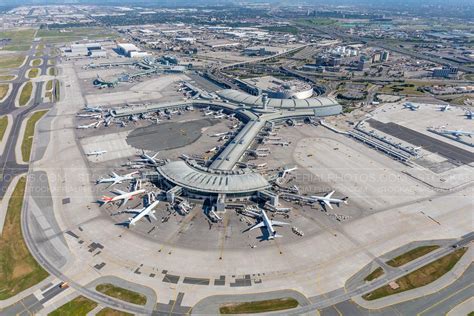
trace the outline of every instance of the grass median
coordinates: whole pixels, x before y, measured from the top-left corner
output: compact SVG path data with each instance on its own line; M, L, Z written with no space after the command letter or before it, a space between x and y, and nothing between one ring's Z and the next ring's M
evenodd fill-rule
M37 284L46 278L48 274L36 261L30 253L22 236L21 221L21 212L26 184L26 177L21 177L18 182L10 198L2 234L0 238L0 300L4 300L13 296Z
M51 76L55 76L57 75L57 71L55 67L50 67L48 70L48 74Z
M32 62L32 66L40 66L42 62L42 60L40 59L34 59Z
M384 274L383 268L379 267L377 268L364 278L364 281L368 281L369 282L379 277Z
M439 246L437 245L432 245L428 246L421 246L413 249L386 262L389 265L393 267L399 267L407 263L423 256L439 248Z
M9 84L0 84L0 100L4 98L8 92L9 88Z
M266 312L279 311L294 308L298 306L298 302L292 298L281 298L275 299L258 301L250 302L238 303L226 304L220 307L219 312L222 314L240 314L261 313Z
M31 97L33 87L33 83L30 81L28 81L23 87L20 94L19 103L20 106L25 106L29 101Z
M467 250L469 248L461 248L459 249L412 272L396 280L395 282L398 286L398 288L393 288L388 284L362 296L366 300L374 300L402 292L410 290L424 286L433 282L451 270L454 266L461 258Z
M145 295L126 289L107 283L105 284L101 284L96 287L97 291L109 296L128 302L138 305L146 305L147 299Z
M84 316L98 306L99 304L87 298L82 296L79 296L65 304L48 314L48 316Z
M30 160L32 144L33 144L34 134L36 123L45 115L48 110L43 110L33 113L33 114L28 120L26 124L25 131L22 142L21 149L23 161L29 162L28 161Z
M1 117L0 118L0 141L2 141L5 134L6 130L8 126L8 118L7 116L3 116Z
M30 78L36 78L39 74L39 68L33 68L29 70L28 77Z
M0 75L0 80L7 81L13 80L16 77L13 75Z

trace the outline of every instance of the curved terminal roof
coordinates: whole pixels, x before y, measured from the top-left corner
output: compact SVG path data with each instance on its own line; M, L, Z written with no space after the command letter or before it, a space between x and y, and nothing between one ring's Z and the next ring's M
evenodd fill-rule
M335 99L327 97L315 97L317 98L299 99L282 99L268 98L268 106L277 109L303 109L323 107L327 107L332 106L339 105ZM241 91L230 89L225 89L216 92L221 98L226 99L232 102L246 105L256 107L263 107L262 96L255 96Z
M258 173L240 171L221 171L209 169L198 165L193 166L183 161L173 161L157 168L158 172L168 181L187 189L200 192L212 193L217 194L221 193L225 194L246 193L254 192L268 188L270 185L266 179L262 175Z

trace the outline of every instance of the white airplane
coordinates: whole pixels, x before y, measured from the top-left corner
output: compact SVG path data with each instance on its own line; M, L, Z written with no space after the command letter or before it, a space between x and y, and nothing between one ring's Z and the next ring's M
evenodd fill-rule
M214 114L214 112L212 111L206 111L202 114L204 114L204 116L208 116Z
M102 115L100 114L87 113L84 113L80 114L76 114L77 117L84 118L97 118L95 119L101 118Z
M159 201L155 201L143 209L133 210L128 210L125 212L135 214L135 216L130 218L128 222L127 221L128 226L133 225L135 225L138 221L144 217L147 217L150 222L150 217L154 219L155 221L157 220L154 209L159 203Z
M334 209L333 208L331 204L335 204L338 205L341 203L347 204L347 201L348 197L342 198L343 199L332 198L331 196L333 195L335 191L334 190L322 197L320 196L310 196L308 200L311 202L317 202L324 203L324 205L329 206L330 209Z
M448 104L445 105L440 107L440 111L443 112L447 112L445 111L450 110L450 105Z
M77 129L86 129L94 127L97 125L97 122L92 123L87 125L81 125L77 126Z
M409 109L413 111L415 111L421 106L417 105L416 105L410 102L407 102L403 104L404 107Z
M279 177L283 178L287 175L285 174L288 174L292 172L293 171L297 170L299 168L296 166L292 168L286 168L281 172L281 176Z
M141 155L140 154L141 158L139 159L135 159L135 162L144 162L148 163L152 165L156 165L157 163L157 162L156 158L159 153L160 152L157 152L152 156L149 155L143 151Z
M474 114L471 110L467 110L464 115L465 115L467 119L471 119L472 121L473 117L473 113Z
M211 137L218 137L225 136L229 134L229 132L224 132L220 133L212 134Z
M121 176L114 172L112 172L112 177L108 178L102 178L97 180L97 184L104 183L113 183L109 186L111 186L122 183L124 181L129 181L135 179L135 177L133 177L133 175L138 173L138 171L137 171Z
M129 192L125 192L117 189L114 191L119 194L118 195L114 197L103 196L102 199L103 205L104 205L110 202L114 202L116 201L123 200L122 206L126 204L129 200L133 200L134 195L137 195L145 193L144 189L137 190Z
M89 112L102 112L102 108L100 107L91 107L86 105L83 109L84 111Z
M221 119L225 117L225 114L221 113L221 114L214 115L214 118L217 119Z
M246 211L260 218L262 220L247 230L249 231L258 228L265 227L268 233L268 237L266 237L270 240L278 237L282 237L283 236L277 234L273 226L275 226L290 225L287 223L278 221L270 220L267 215L265 211L263 209L258 213L250 211Z
M471 135L474 135L474 132L465 131L461 130L443 130L439 132L442 134L446 134L451 135L456 137L465 136L471 137Z
M107 153L107 151L105 150L95 150L97 151L92 151L85 154L88 156L95 156L93 155L97 156Z

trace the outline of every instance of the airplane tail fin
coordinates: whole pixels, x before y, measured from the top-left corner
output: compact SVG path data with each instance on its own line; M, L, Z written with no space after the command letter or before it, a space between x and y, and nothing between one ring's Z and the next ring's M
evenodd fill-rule
M347 202L349 197L345 196L347 197L345 197L340 200L344 201L342 202L347 205L348 203Z

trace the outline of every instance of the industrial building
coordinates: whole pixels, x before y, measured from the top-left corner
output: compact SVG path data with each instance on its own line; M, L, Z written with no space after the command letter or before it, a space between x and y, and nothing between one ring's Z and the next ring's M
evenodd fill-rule
M119 53L125 56L133 58L139 58L148 56L149 54L148 52L142 51L135 45L133 44L124 43L121 43L117 44L117 49Z
M63 49L63 54L67 57L89 56L90 57L107 57L107 54L100 43L82 43L80 44L73 44L69 47Z

